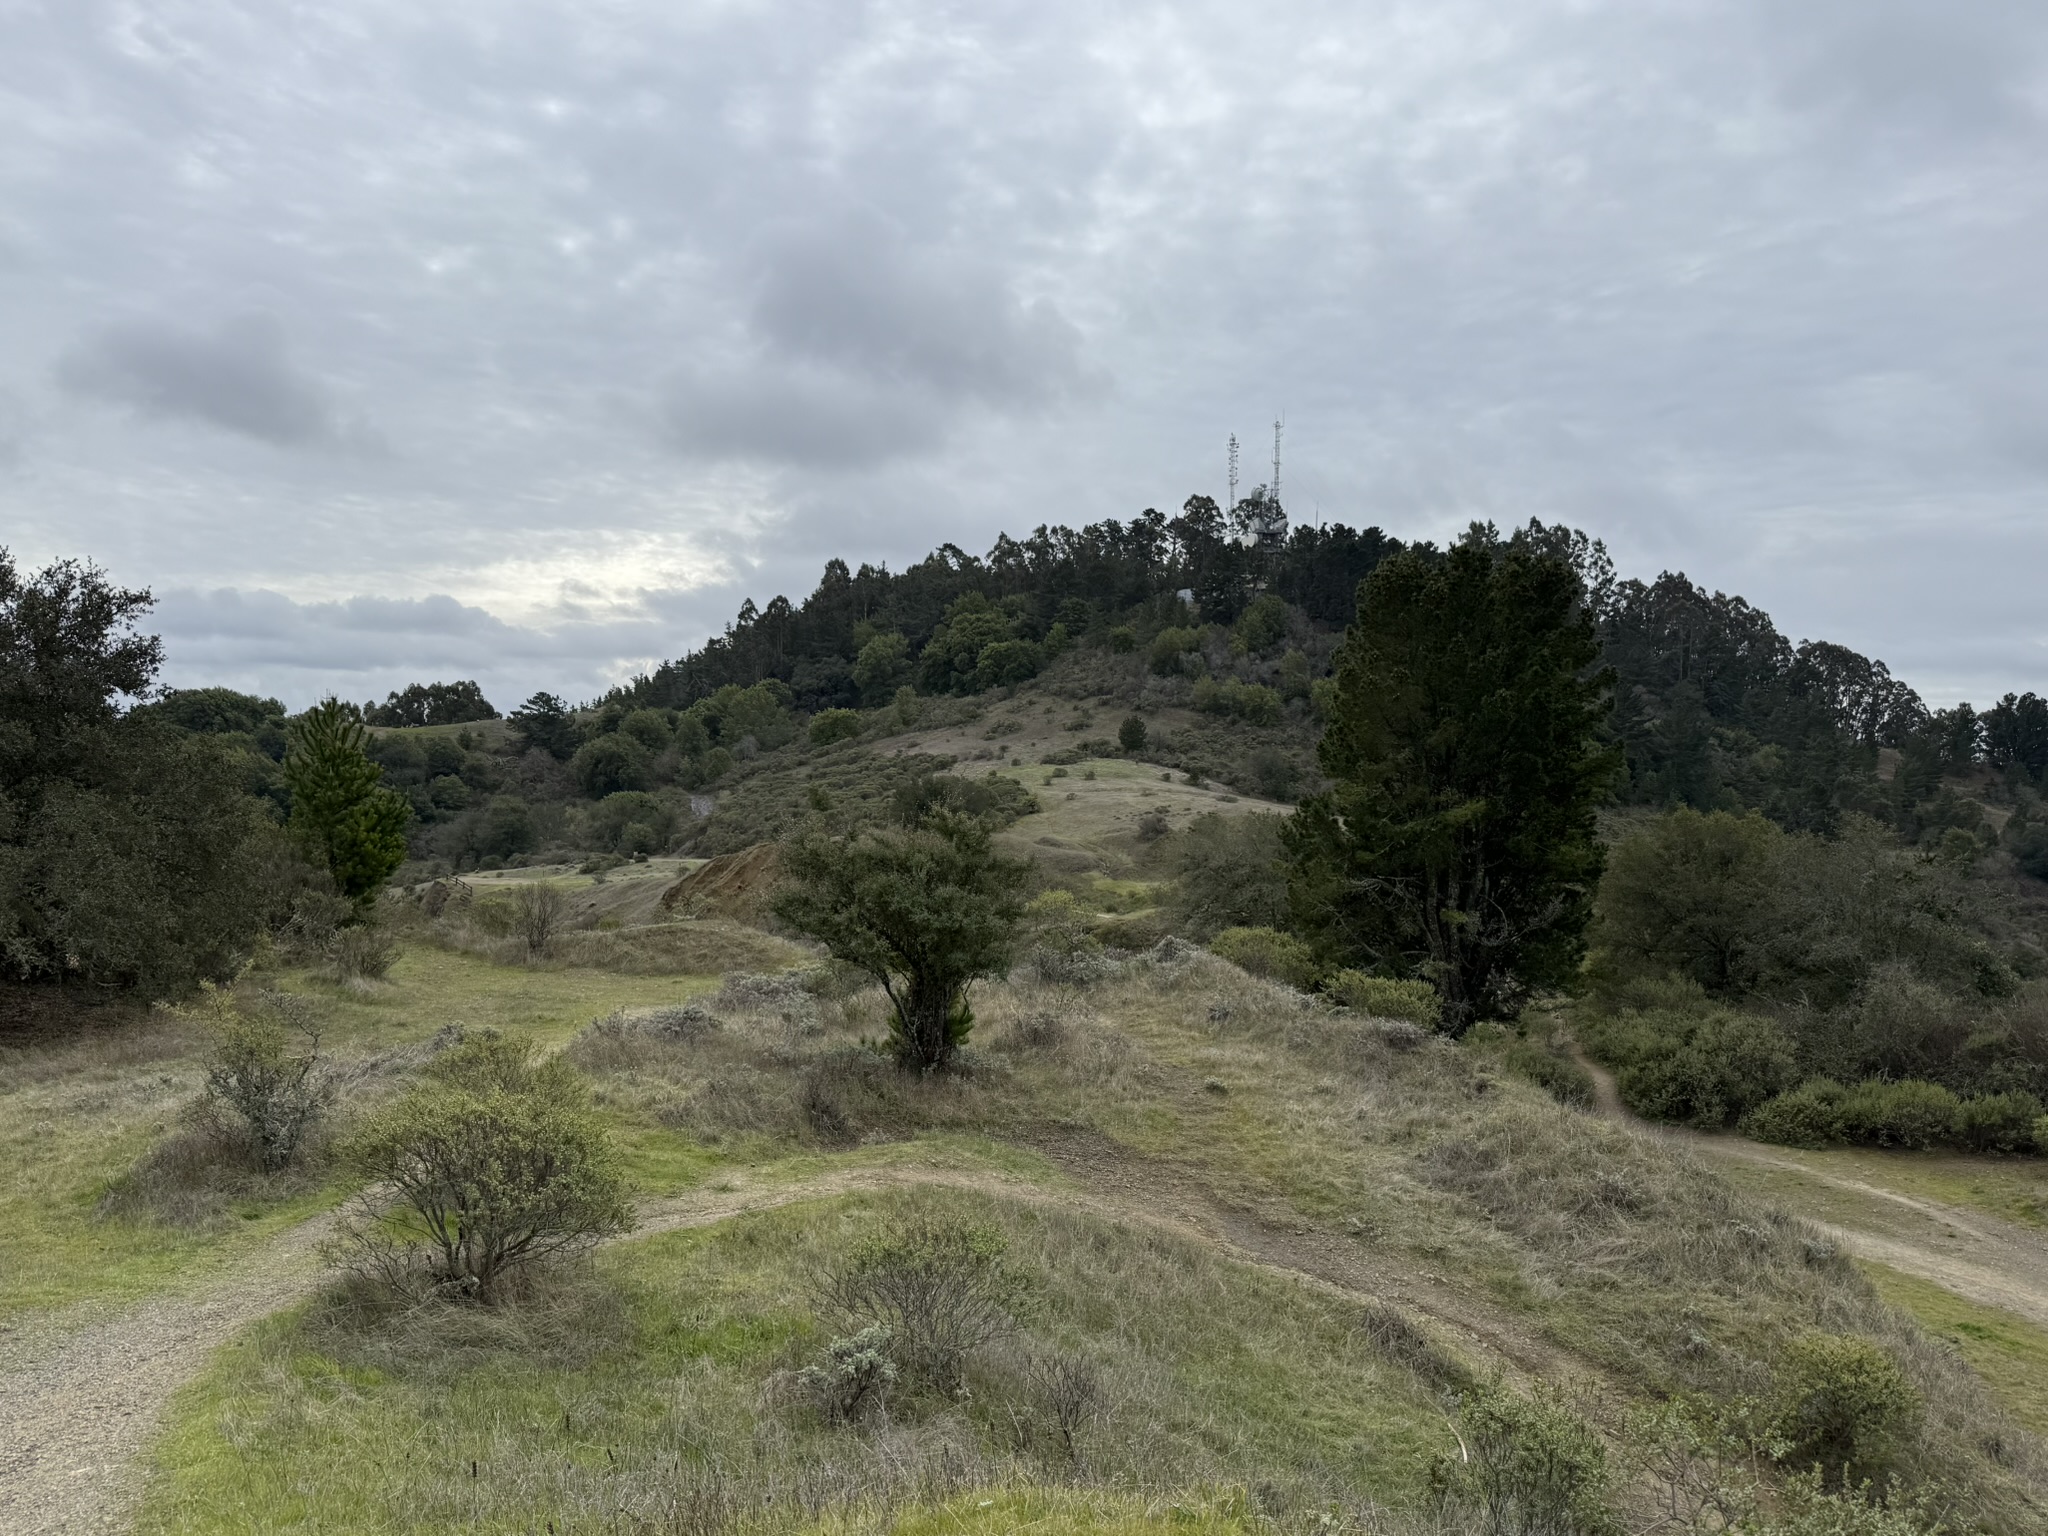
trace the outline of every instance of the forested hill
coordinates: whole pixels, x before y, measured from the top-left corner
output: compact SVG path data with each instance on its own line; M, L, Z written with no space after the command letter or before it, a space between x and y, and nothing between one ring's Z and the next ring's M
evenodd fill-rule
M1233 630L1232 665L1247 683L1275 681L1290 670L1259 651L1284 644L1312 674L1326 666L1330 639L1351 621L1359 582L1403 543L1376 528L1304 527L1261 542L1254 530L1284 525L1258 491L1227 516L1207 497L1192 497L1172 520L1151 508L1129 522L1040 528L1021 541L1004 535L984 558L947 544L904 572L831 560L817 589L799 606L779 596L760 609L750 599L723 635L601 700L602 706L682 709L723 689L780 681L799 712L878 704L905 685L927 692L971 693L1026 680L1071 645L1143 650L1192 624ZM1581 572L1616 682L1610 728L1628 761L1624 799L1648 803L1760 807L1789 828L1827 830L1849 808L1899 813L1934 796L1943 775L1982 761L2037 782L2048 776L2048 700L2014 693L1981 714L1969 705L1934 713L1881 662L1826 641L1791 642L1760 609L1669 572L1650 582L1619 578L1597 540L1532 521L1514 539L1539 542L1569 557ZM1877 789L1878 749L1901 753L1894 788ZM1179 650L1182 665L1215 667L1190 645ZM1301 688L1293 708L1306 713L1312 688Z

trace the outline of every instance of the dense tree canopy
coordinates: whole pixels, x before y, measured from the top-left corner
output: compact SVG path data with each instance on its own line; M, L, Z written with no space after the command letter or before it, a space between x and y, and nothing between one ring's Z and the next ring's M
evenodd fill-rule
M152 602L147 592L116 588L92 565L61 561L24 580L0 550L0 955L11 978L35 981L76 980L170 992L230 972L261 929L273 889L274 833L259 803L244 793L235 754L215 740L182 731L156 711L122 707L151 688L161 655L159 642L135 627Z
M1491 529L1476 529L1439 560L1411 550L1383 562L1361 588L1358 617L1340 651L1321 760L1335 787L1305 803L1288 829L1294 915L1340 962L1427 977L1443 995L1445 1028L1459 1033L1479 1016L1513 1012L1529 987L1563 981L1577 966L1602 861L1592 813L1614 777L1614 755L1597 740L1609 691L1583 583L1569 561L1523 540L1502 543Z

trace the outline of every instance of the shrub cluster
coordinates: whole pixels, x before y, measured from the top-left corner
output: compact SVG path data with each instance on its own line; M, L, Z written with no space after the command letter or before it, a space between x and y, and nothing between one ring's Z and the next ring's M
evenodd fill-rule
M1909 1149L1952 1148L2001 1153L2048 1152L2048 1119L2039 1100L2029 1094L2014 1092L1963 1098L1939 1084L1913 1080L1891 1081L1868 1080L1848 1086L1825 1078L1815 1079L1756 1106L1740 1124L1746 1135L1783 1145L1813 1147L1844 1143Z
M1282 699L1275 690L1260 684L1204 678L1196 683L1193 692L1193 702L1196 709L1205 713L1224 715L1255 725L1274 725L1282 717Z
M1347 969L1337 973L1325 983L1325 992L1341 1005L1374 1017L1403 1020L1431 1029L1438 1027L1441 1014L1441 997L1427 982L1411 978L1399 979L1374 976L1362 971Z
M1312 950L1305 942L1270 927L1243 926L1223 929L1209 941L1209 950L1251 974L1303 989L1313 984L1318 970Z

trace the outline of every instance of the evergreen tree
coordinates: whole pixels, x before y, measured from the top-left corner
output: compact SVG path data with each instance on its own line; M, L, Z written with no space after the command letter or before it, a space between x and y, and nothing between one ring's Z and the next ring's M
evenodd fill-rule
M1564 981L1578 965L1602 860L1593 815L1619 763L1597 740L1609 685L1582 582L1567 558L1478 527L1441 558L1413 549L1383 561L1360 588L1358 616L1337 656L1336 683L1320 760L1334 787L1303 805L1288 827L1293 911L1336 961L1429 978L1443 996L1443 1027L1460 1034L1480 1015L1513 1013L1531 988Z
M404 797L378 784L383 770L366 755L367 731L353 707L330 697L291 723L284 773L292 795L291 825L331 875L339 893L363 906L406 857L405 831L412 811Z

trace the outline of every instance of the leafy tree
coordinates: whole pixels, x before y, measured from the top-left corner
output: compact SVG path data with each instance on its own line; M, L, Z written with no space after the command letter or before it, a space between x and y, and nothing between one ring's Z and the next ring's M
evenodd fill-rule
M383 705L368 705L363 713L368 724L380 727L418 727L464 723L498 718L498 712L482 694L479 685L472 679L451 683L413 684L401 691L391 692Z
M596 737L578 749L571 762L571 768L585 792L596 798L624 791L645 789L652 766L652 755L640 741L621 732Z
M94 566L66 560L24 580L0 549L0 967L18 979L127 985L163 995L231 973L263 926L280 883L270 877L280 850L262 807L242 790L238 754L216 740L183 732L154 710L122 710L120 700L146 694L161 660L161 644L135 627L152 602L147 591L118 589Z
M2030 692L2023 695L2008 694L1982 717L1982 727L1987 759L1997 768L2017 768L2036 780L2048 779L2048 701Z
M1623 839L1612 851L1599 891L1596 942L1626 968L1681 974L1713 993L1741 992L1756 985L1766 965L1766 954L1779 931L1775 900L1780 850L1785 834L1759 814L1701 813L1682 809Z
M547 692L537 692L508 717L513 736L522 751L540 750L559 760L565 760L577 749L579 734L573 717L563 700Z
M898 1061L908 1069L929 1073L947 1065L972 1028L967 996L975 979L1005 973L1012 957L1029 864L994 853L988 828L979 818L940 806L906 829L867 830L843 839L814 835L789 846L783 859L785 885L773 908L781 919L875 979L891 999L891 1037Z
M1144 751L1147 744L1147 726L1143 718L1135 714L1126 716L1119 726L1118 741L1120 749L1128 755L1135 755Z
M292 796L291 825L331 875L337 892L360 905L366 904L403 861L407 850L405 832L412 810L404 797L378 784L383 770L366 755L367 731L353 707L330 697L292 722L284 771Z
M1339 652L1331 717L1319 754L1334 788L1304 803L1287 828L1295 915L1337 959L1404 974L1420 971L1444 996L1444 1029L1459 1035L1483 1012L1513 1013L1530 987L1563 982L1577 967L1602 861L1592 813L1615 772L1615 756L1596 741L1608 686L1581 580L1567 560L1477 528L1439 560L1411 550L1381 563L1360 591L1359 615Z
M890 630L875 635L862 645L853 663L852 677L865 704L877 705L893 697L895 690L909 679L911 671L908 642L899 631Z

